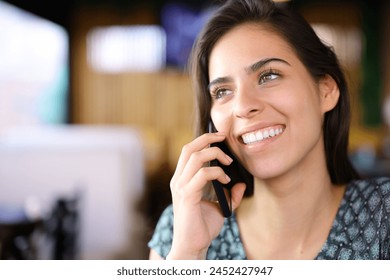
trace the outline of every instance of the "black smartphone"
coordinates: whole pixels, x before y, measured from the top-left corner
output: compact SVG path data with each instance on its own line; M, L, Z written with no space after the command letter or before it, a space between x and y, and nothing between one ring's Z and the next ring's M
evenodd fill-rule
M237 159L229 149L225 141L221 142L213 143L209 146L215 146L219 147L222 151L233 159L233 162L229 165L225 165L221 164L218 160L213 160L210 162L210 166L220 166L223 170L232 180L227 184L222 183L217 180L213 180L212 183L220 206L224 217L230 217L232 213L231 188L237 183L242 182L246 184L246 194L253 192L253 176L241 165ZM218 132L211 120L209 123L209 132Z

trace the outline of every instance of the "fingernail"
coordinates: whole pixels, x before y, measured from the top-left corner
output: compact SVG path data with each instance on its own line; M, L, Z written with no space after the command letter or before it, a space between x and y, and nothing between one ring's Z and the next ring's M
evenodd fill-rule
M228 184L231 180L231 178L227 175L225 173L225 177Z
M222 132L216 132L215 134L218 136L224 136L226 135Z
M226 154L225 155L226 159L230 162L228 163L232 163L233 161L233 159L229 156Z

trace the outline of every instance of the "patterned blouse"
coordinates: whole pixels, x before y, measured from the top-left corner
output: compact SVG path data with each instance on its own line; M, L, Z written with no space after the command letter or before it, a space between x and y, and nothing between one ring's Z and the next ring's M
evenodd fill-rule
M372 179L353 181L348 185L327 239L319 253L315 259L322 260L351 260L364 259L369 260L390 259L390 178L381 177ZM241 239L239 230L235 214L225 220L224 225L218 237L212 241L207 254L207 259L234 259L238 260L247 259ZM162 257L166 257L170 250L172 241L173 225L173 215L172 206L168 206L161 216L151 240L149 241L148 246L153 249Z

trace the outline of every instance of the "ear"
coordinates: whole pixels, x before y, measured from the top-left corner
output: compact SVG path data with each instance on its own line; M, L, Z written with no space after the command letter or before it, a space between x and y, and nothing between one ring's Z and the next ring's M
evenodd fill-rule
M339 99L340 93L338 86L336 82L330 75L326 75L319 81L320 97L322 113L325 113L332 110L337 104Z

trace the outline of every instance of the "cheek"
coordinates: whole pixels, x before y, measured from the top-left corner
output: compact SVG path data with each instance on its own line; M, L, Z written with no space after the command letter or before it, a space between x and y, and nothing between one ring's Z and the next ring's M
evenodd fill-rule
M308 91L306 88L306 92L302 90L301 94L296 94L296 98L292 98L286 97L283 101L283 107L280 107L287 119L287 125L289 128L291 140L297 147L301 147L304 149L305 144L311 145L319 140L322 132L322 114L318 98L315 96L316 92Z
M308 121L314 118L316 119L322 115L321 110L319 96L317 92L314 89L302 87L296 87L294 91L287 91L284 95L283 93L283 97L278 99L278 108L283 111L287 114L296 118Z
M217 131L226 132L229 130L230 126L231 118L230 119L231 114L229 114L227 110L224 110L212 108L211 111L211 118L213 122L215 127L216 127Z

